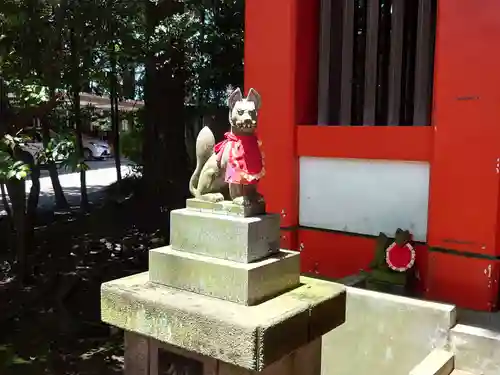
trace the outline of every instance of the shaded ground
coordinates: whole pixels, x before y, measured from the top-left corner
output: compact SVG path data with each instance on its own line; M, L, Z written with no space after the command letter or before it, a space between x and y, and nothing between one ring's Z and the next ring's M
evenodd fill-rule
M16 374L85 375L95 374L102 375L120 374L122 370L122 337L120 332L114 332L99 320L99 289L102 282L146 270L147 266L147 250L164 244L166 240L156 228L168 229L167 214L146 210L139 198L129 198L132 183L127 183L131 187L119 189L109 189L100 204L86 215L76 212L63 215L45 214L41 217L36 234L37 247L31 259L35 272L35 286L22 286L17 284L11 270L13 254L4 250L7 246L6 236L1 234L0 242L0 375Z

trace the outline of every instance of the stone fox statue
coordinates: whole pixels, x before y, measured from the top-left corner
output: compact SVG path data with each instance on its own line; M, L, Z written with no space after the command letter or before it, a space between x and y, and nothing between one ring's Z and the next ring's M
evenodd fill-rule
M195 198L214 202L223 202L225 193L229 192L230 199L237 205L249 206L253 203L264 203L263 197L257 192L257 183L265 174L263 158L260 148L261 144L256 135L257 119L257 112L260 108L261 102L260 96L254 89L250 89L245 99L242 95L239 88L232 92L228 99L229 117L231 128L229 132L225 133L225 140L215 145L214 133L206 126L200 132L196 141L196 155L197 161L196 168L190 180L190 192Z

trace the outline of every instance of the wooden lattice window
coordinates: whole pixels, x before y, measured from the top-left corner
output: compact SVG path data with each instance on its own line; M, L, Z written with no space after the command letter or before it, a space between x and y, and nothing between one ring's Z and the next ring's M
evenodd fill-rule
M431 119L435 29L437 0L321 0L318 106L318 124L326 125L430 125Z

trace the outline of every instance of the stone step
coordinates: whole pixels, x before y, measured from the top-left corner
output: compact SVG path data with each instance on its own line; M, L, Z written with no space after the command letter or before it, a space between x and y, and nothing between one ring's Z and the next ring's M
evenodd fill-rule
M469 325L457 324L450 330L450 336L449 340L450 348L455 354L456 358L455 362L457 368L480 373L489 374L496 374L500 373L498 366L498 358L500 358L500 337L498 331ZM490 358L494 358L494 360L489 361Z
M409 375L450 375L454 369L454 354L450 352L443 349L435 349L421 362L410 371Z
M186 208L190 210L209 213L242 217L247 217L261 215L265 214L266 207L264 202L259 204L253 204L252 206L246 207L241 206L235 204L230 201L226 201L214 203L195 198L191 198L186 200Z
M252 263L242 263L174 250L169 246L150 250L149 255L149 277L151 282L179 289L225 300L245 305L254 305L276 296L299 285L300 273L300 256L298 252L282 251L263 260Z
M211 257L245 263L257 261L279 251L280 237L280 218L278 214L268 214L251 217L247 217L215 214L187 209L180 209L171 211L170 236L171 245L173 249Z

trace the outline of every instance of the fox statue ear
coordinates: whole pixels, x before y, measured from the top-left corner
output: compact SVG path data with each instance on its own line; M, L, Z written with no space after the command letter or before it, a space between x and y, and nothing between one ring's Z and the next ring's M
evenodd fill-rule
M230 110L232 110L236 102L241 101L243 97L241 92L240 88L236 88L229 96L228 101L228 106Z
M247 99L249 101L255 102L254 103L256 110L259 110L261 106L261 97L257 91L255 89L251 88L250 88L248 92Z

